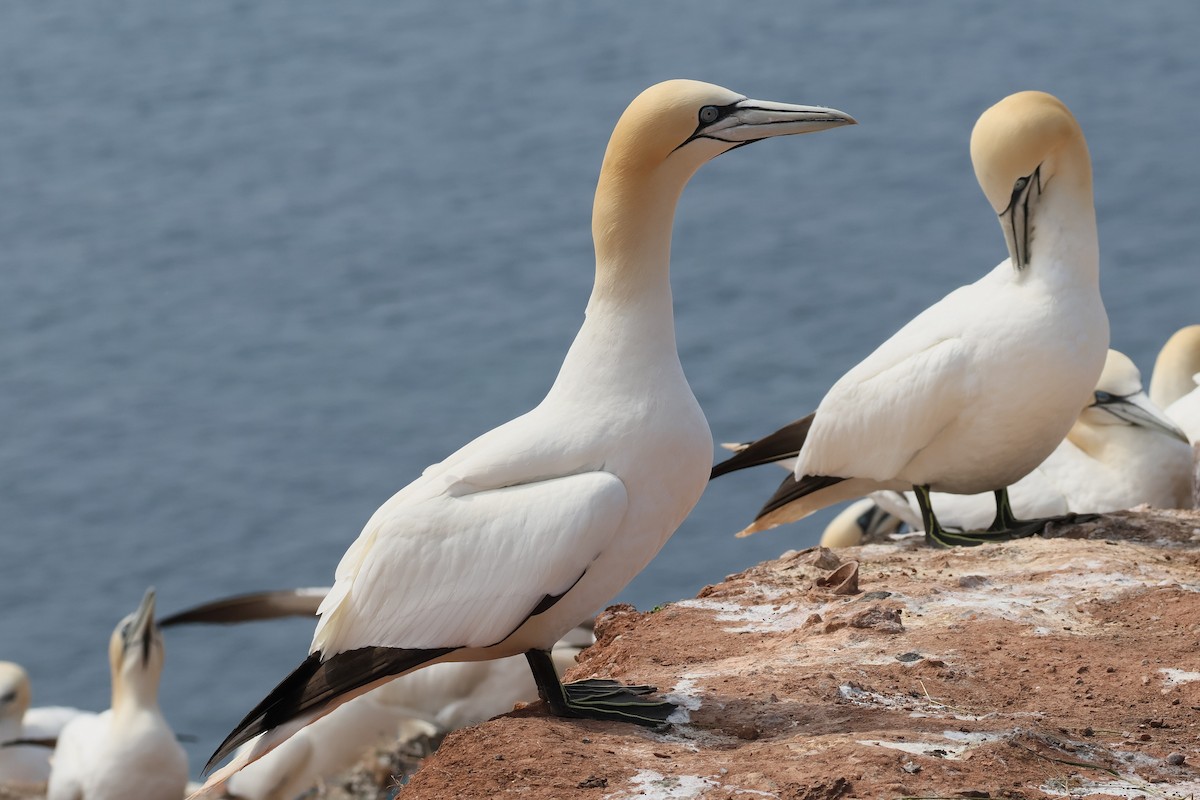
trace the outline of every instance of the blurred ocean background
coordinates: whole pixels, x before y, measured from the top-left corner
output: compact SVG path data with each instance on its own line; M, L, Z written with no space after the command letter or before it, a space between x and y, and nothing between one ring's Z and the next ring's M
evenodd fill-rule
M0 614L0 657L28 667L37 703L108 707L107 639L152 584L162 613L228 593L331 582L334 565L375 507L421 471L478 434L532 407L547 389L580 322L592 279L589 211L602 153L616 117L643 87L674 76L709 80L761 99L833 105L858 117L858 127L756 144L706 165L685 192L675 228L673 281L681 359L718 442L756 437L810 411L835 379L926 305L990 269L1006 255L1000 230L974 179L966 144L976 117L1013 90L1039 88L1060 95L1081 121L1093 155L1104 289L1114 340L1148 374L1159 347L1177 327L1200 321L1200 65L1200 4L1092 0L1089 4L793 1L612 3L384 2L103 0L85 3L9 3L0 8ZM230 727L306 654L313 622L169 631L161 704L177 731L198 737L188 745L194 773ZM718 480L658 558L618 599L648 609L764 559L813 544L831 513L745 540L733 539L783 475L765 467ZM1031 402L1039 387L1013 387L1013 403Z

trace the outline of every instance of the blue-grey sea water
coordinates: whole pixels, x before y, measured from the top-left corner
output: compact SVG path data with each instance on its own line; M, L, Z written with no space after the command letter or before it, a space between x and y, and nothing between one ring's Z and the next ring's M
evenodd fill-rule
M474 436L532 407L546 391L581 320L592 276L589 212L600 159L616 117L643 87L674 76L712 81L757 98L832 105L857 116L860 126L755 144L706 165L683 194L675 229L673 276L680 357L718 442L756 437L812 410L831 382L926 305L991 268L1006 255L1000 230L974 179L966 144L976 116L1009 92L1034 88L1057 93L1081 120L1093 155L1104 289L1114 341L1148 373L1158 348L1177 327L1200 321L1200 48L1200 4L1156 2L1008 3L669 0L665 2L317 2L313 0L101 1L3 4L0 14L0 656L29 668L37 704L108 706L106 642L113 627L154 584L162 612L231 592L323 583L372 511L399 487ZM175 729L189 735L193 772L235 722L305 655L313 623L169 631L161 702ZM781 551L813 544L829 514L744 540L733 539L783 475L763 467L717 481L654 563L617 598L643 607L678 598ZM1012 386L1013 403L1030 402L1038 386Z

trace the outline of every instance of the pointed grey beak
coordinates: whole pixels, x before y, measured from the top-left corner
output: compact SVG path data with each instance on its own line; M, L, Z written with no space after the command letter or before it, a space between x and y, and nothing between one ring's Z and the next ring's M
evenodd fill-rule
M1096 400L1092 405L1131 425L1139 426L1159 432L1187 443L1187 435L1167 417L1149 398L1144 392L1123 396L1118 396L1097 390L1094 394Z
M728 115L703 129L702 135L732 142L747 143L774 136L808 133L841 126L858 124L853 117L836 109L814 106L797 105L749 99L738 102Z
M143 663L148 662L150 645L153 639L154 627L155 591L151 586L146 592L137 610L129 617L129 621L122 633L125 651L135 647L141 647L143 656Z

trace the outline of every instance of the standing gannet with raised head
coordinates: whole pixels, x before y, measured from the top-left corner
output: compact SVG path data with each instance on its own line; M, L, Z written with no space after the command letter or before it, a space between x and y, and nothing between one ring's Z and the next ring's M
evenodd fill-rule
M999 219L1010 256L984 277L953 292L915 318L835 383L813 414L749 446L712 470L713 478L736 469L796 456L795 469L741 536L805 517L821 507L879 490L913 488L921 506L929 543L946 546L1031 535L1042 528L1047 520L1018 521L1011 513L1005 488L1040 464L1066 435L1101 374L1108 343L1108 322L1099 291L1099 259L1089 154L1080 127L1066 106L1048 93L1024 92L1007 97L982 114L971 136L971 156L980 186ZM941 529L928 499L931 490L961 494L994 491L997 511L989 531L950 535Z
M483 660L523 654L553 714L662 725L675 706L646 696L652 689L594 680L563 686L554 671L549 650L564 633L618 593L655 555L693 507L705 486L713 446L706 420L685 378L676 350L669 272L671 232L677 200L697 168L721 153L767 137L818 131L855 122L838 110L753 100L711 84L675 80L649 87L622 113L605 152L594 202L595 281L583 324L547 396L534 410L477 438L404 488L375 512L336 570L336 582L323 604L309 657L249 714L216 751L210 766L260 734L252 759L344 702L400 674L434 662ZM205 788L215 790L248 759L239 758L213 776Z
M1104 513L1146 504L1159 508L1181 508L1191 506L1193 453L1184 434L1143 391L1139 372L1129 357L1110 349L1104 370L1088 405L1083 408L1067 436L1041 465L1008 488L1013 513L1029 517L1074 513ZM994 511L990 494L950 495L935 493L930 497L939 507L938 521L945 528L968 530L988 524ZM897 516L918 530L922 524L917 498L911 493L881 492L872 495L882 511Z
M1151 380L1150 398L1164 409L1165 413L1181 427L1192 444L1200 444L1200 325L1191 325L1181 329L1170 337L1158 355Z
M110 638L109 656L112 673L112 704L109 710L71 720L61 731L53 755L47 800L178 800L186 789L188 769L186 756L158 707L158 689L164 658L163 640L154 620L154 589L148 590L137 610L122 620Z

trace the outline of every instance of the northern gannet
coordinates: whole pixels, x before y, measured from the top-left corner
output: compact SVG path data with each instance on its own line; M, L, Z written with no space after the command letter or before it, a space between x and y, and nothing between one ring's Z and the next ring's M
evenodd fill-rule
M489 661L440 663L392 680L346 703L300 731L229 779L226 790L241 800L292 800L319 782L353 767L373 746L411 740L421 735L436 736L508 712L517 702L537 700L537 688L523 658L516 656ZM226 598L196 606L162 619L160 628L189 624L229 624L315 614L329 588L319 587L253 593ZM594 641L590 626L578 626L556 644L551 653L559 674L574 663L575 656ZM253 739L238 750L246 753L255 745Z
M1099 291L1099 259L1089 154L1079 125L1061 100L1039 91L1010 95L983 113L971 134L971 155L979 185L999 218L1010 256L984 277L953 292L915 318L834 384L813 414L757 442L713 469L713 478L732 470L789 457L799 457L792 477L786 479L742 536L805 517L821 507L883 489L913 489L921 506L929 543L944 546L1029 535L1041 529L1046 520L1019 521L1011 514L1005 489L1040 464L1066 435L1101 373L1108 343L1108 322ZM938 524L928 499L931 490L962 494L994 491L997 504L993 526L987 531L947 535Z
M209 767L260 734L250 759L265 753L296 731L359 694L418 667L445 661L477 661L524 654L542 695L554 714L662 725L675 707L647 696L652 689L594 680L563 686L555 673L549 649L568 630L618 593L650 561L690 511L704 490L713 446L707 423L683 373L676 350L669 276L669 253L675 208L682 189L698 167L721 153L768 137L813 132L855 122L837 110L753 100L712 84L675 80L653 86L639 95L621 115L605 152L594 203L595 282L583 324L548 394L536 408L474 440L394 495L377 510L337 567L335 584L322 606L309 657L238 724L214 755ZM205 788L214 791L249 759L239 758L213 776Z
M1200 325L1192 325L1181 329L1171 336L1158 355L1152 376L1150 390L1150 398L1161 407L1170 418L1181 427L1192 444L1200 444Z
M47 800L178 800L183 796L188 776L187 758L158 707L158 689L164 656L161 634L154 623L154 591L148 590L137 611L123 619L110 638L109 656L112 673L112 707L101 714L83 715L70 721L61 731L52 758Z
M1185 435L1143 391L1139 372L1128 356L1110 349L1103 372L1089 404L1083 408L1067 436L1041 465L1008 489L1014 513L1028 517L1078 513L1104 513L1146 504L1159 508L1182 508L1191 506L1193 455ZM990 495L932 495L940 510L939 521L944 527L966 530L986 525L994 512ZM881 492L872 495L882 511L897 516L916 529L922 528L919 507L911 493Z
M31 702L31 690L27 672L17 664L10 662L0 662L0 787L30 787L44 785L48 778L50 770L49 757L52 749L34 742L51 734L45 730L32 729L27 718ZM29 742L29 744L13 744L17 742Z

